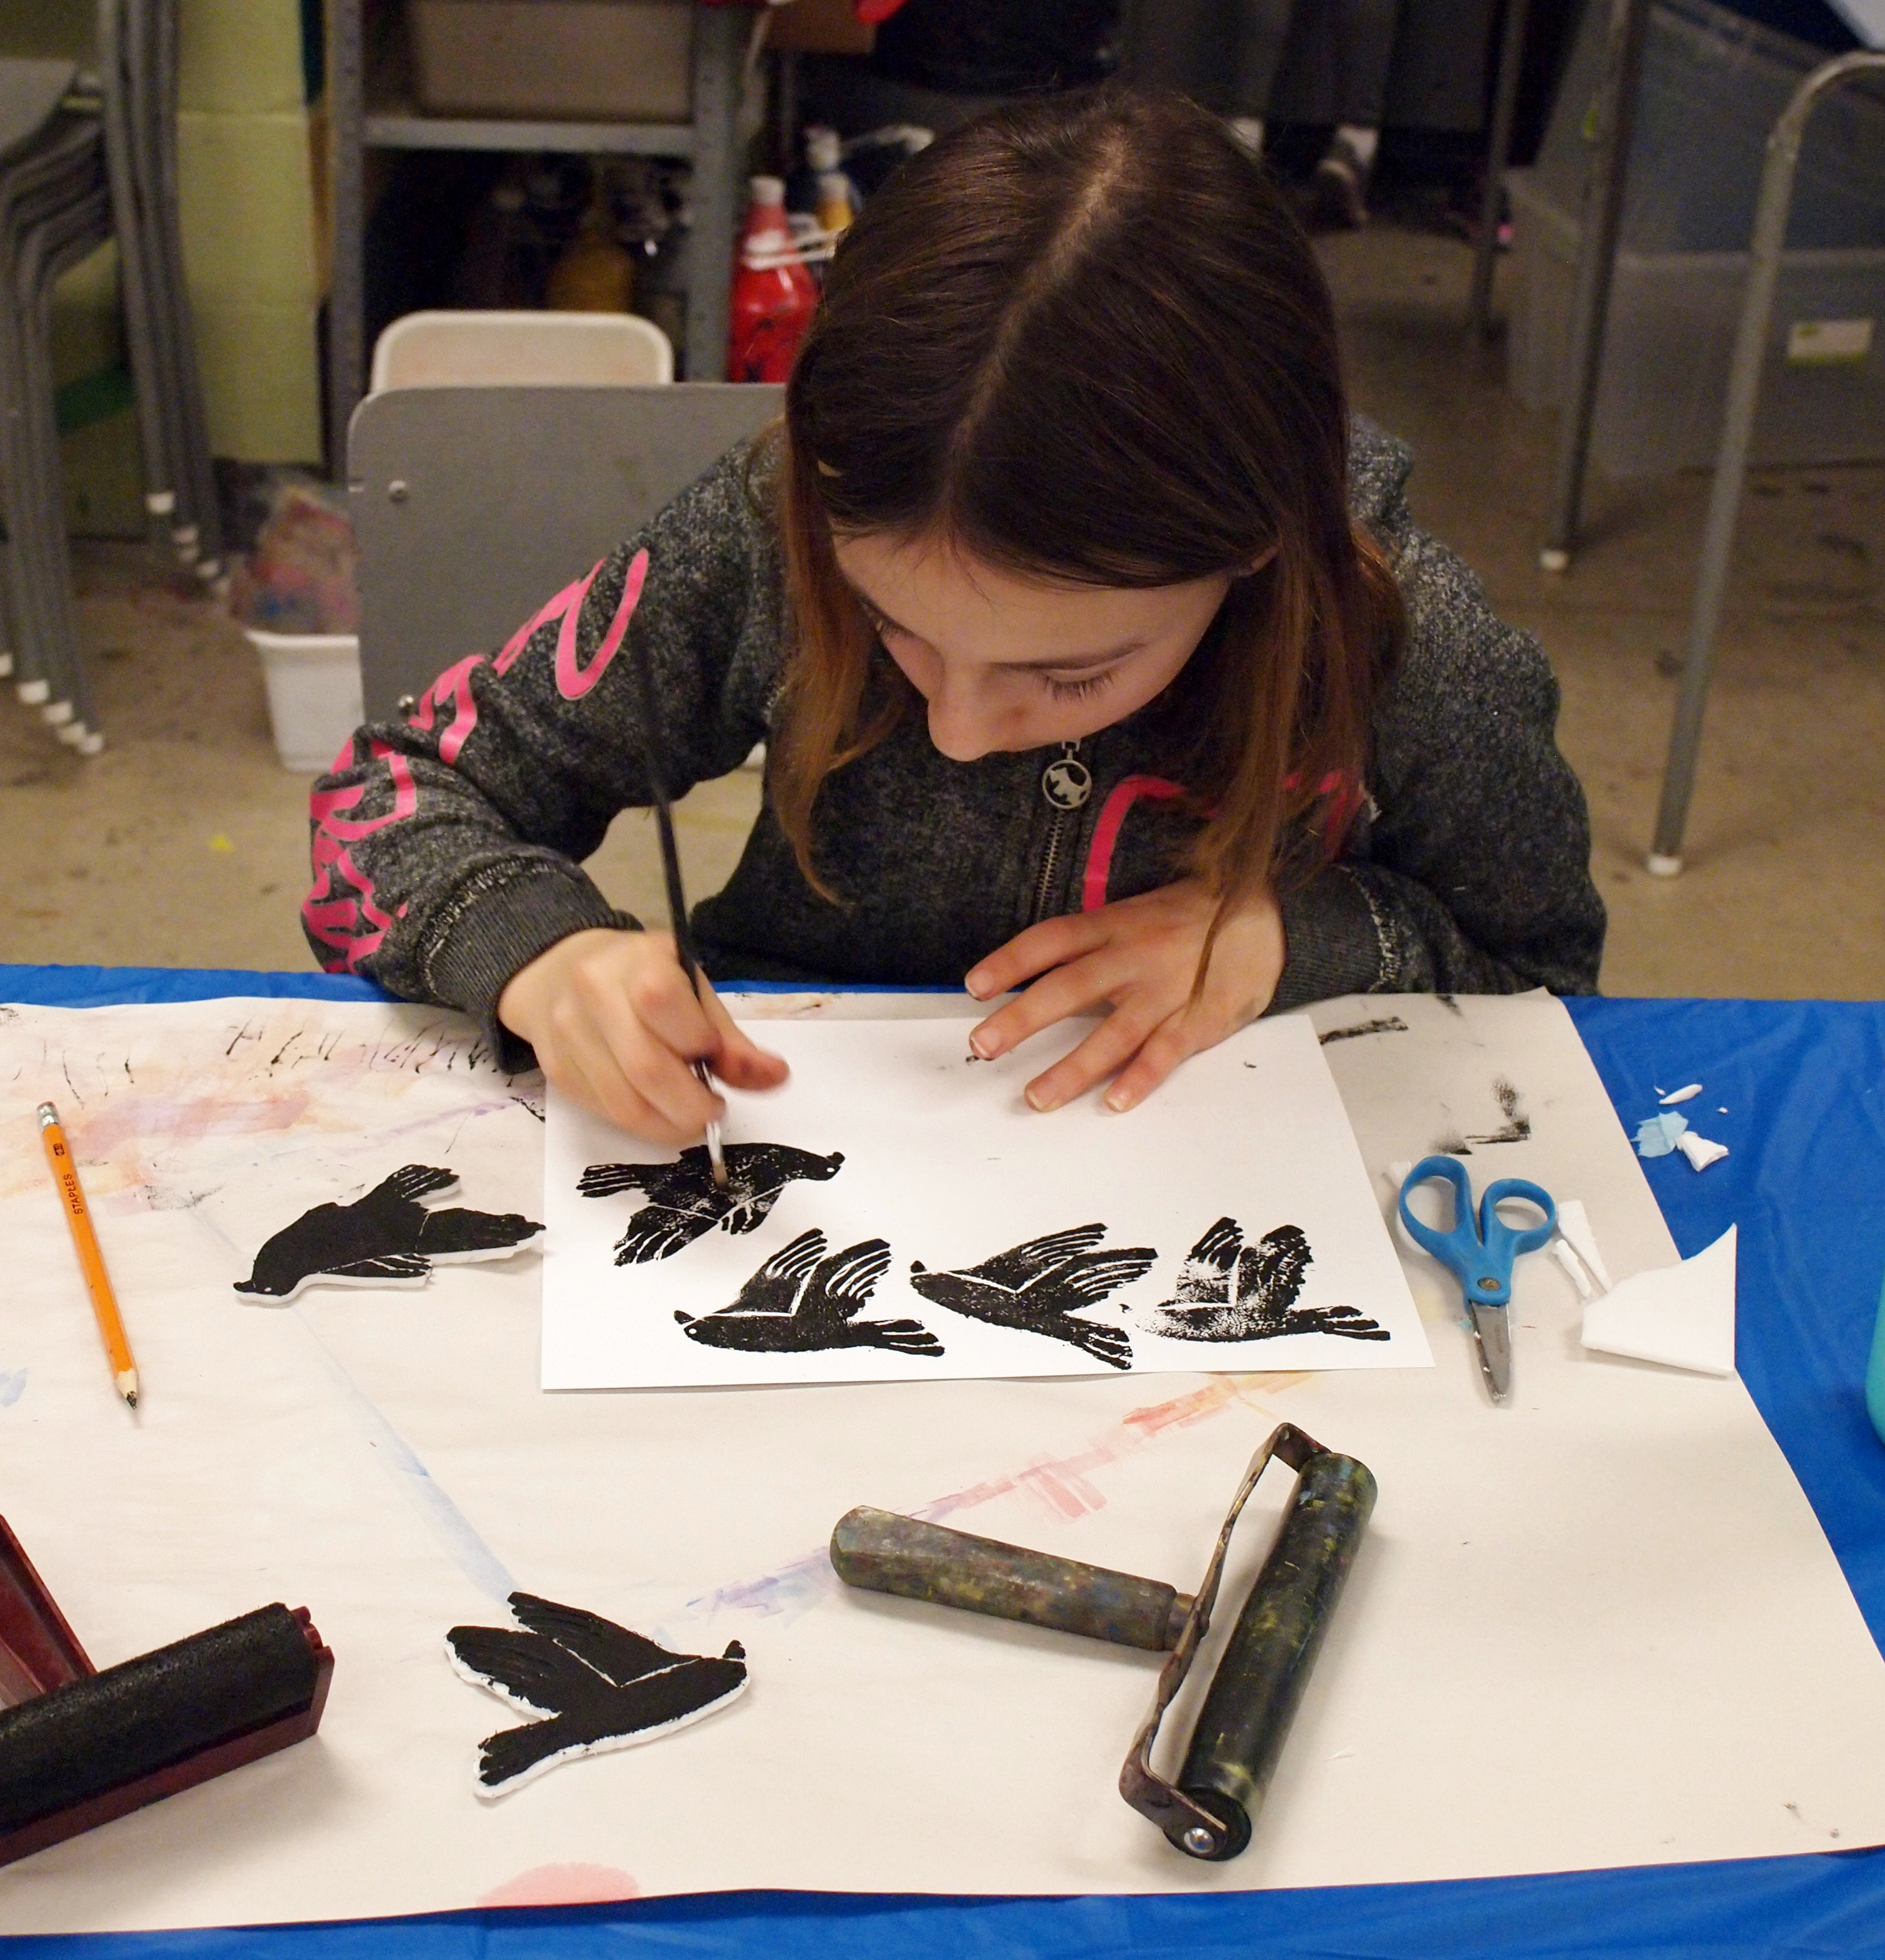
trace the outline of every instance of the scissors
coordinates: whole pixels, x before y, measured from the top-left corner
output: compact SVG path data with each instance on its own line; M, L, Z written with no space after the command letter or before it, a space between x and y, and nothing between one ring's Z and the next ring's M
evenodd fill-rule
M1416 1242L1451 1269L1461 1282L1489 1394L1494 1402L1503 1402L1510 1392L1511 1371L1508 1317L1512 1268L1516 1255L1545 1246L1556 1226L1556 1211L1552 1196L1536 1184L1517 1178L1499 1180L1486 1188L1476 1221L1467 1172L1455 1157L1434 1154L1415 1164L1401 1185L1399 1204L1401 1220ZM1454 1224L1444 1233L1419 1221L1408 1207L1408 1195L1417 1185L1438 1179L1454 1187ZM1498 1216L1499 1204L1510 1199L1523 1200L1543 1212L1543 1224L1516 1230Z

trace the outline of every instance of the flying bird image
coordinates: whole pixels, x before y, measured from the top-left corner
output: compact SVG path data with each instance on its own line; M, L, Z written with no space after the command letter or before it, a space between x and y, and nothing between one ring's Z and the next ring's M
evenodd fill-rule
M579 1182L579 1191L586 1197L603 1198L632 1189L644 1193L649 1201L634 1213L615 1249L617 1265L650 1262L679 1253L717 1226L732 1234L750 1233L764 1221L789 1183L795 1180L825 1182L835 1176L844 1160L841 1152L822 1156L790 1146L768 1144L733 1144L723 1150L728 1186L717 1189L705 1146L691 1146L670 1163L601 1163L588 1166Z
M748 1681L744 1649L734 1640L720 1658L677 1654L593 1612L519 1592L509 1596L517 1628L453 1627L445 1637L448 1659L460 1675L539 1720L497 1732L481 1744L475 1787L482 1798L496 1797L571 1758L641 1744L705 1717L739 1694Z
M911 1264L910 1284L923 1298L987 1324L1040 1335L1070 1343L1093 1357L1122 1370L1130 1367L1130 1337L1120 1328L1076 1318L1079 1310L1100 1305L1117 1289L1143 1278L1158 1256L1151 1247L1094 1250L1108 1228L1097 1223L1067 1230L1023 1243L975 1265L960 1271L930 1272L920 1262Z
M825 1234L814 1228L799 1235L759 1268L730 1306L699 1318L677 1310L675 1317L688 1337L705 1345L762 1353L793 1353L871 1346L927 1357L939 1357L945 1351L934 1335L915 1319L865 1320L857 1318L889 1265L890 1248L882 1239L865 1241L828 1257Z
M1146 1330L1182 1340L1238 1342L1305 1332L1325 1332L1364 1341L1388 1340L1390 1332L1351 1305L1304 1309L1295 1306L1313 1259L1308 1241L1299 1227L1286 1223L1247 1247L1241 1228L1228 1216L1217 1220L1193 1246L1181 1268L1173 1298L1144 1315Z
M310 1283L382 1286L422 1285L434 1264L504 1258L545 1228L519 1214L494 1214L461 1208L428 1210L420 1200L457 1187L458 1175L450 1169L414 1164L402 1167L353 1204L319 1204L267 1240L257 1255L249 1279L235 1283L234 1291L243 1298L285 1303Z

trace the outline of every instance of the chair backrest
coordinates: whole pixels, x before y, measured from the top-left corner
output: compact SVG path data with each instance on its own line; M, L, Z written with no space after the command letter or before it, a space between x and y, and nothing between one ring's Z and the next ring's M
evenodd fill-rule
M673 357L671 343L660 326L638 316L620 313L493 310L433 310L414 313L393 322L377 338L372 364L370 391L419 387L488 385L646 385L672 382Z
M783 409L781 387L695 382L641 387L450 387L396 389L364 399L350 427L348 493L358 552L363 698L369 718L383 718L467 654L496 649L536 609L669 501L736 442L756 432Z

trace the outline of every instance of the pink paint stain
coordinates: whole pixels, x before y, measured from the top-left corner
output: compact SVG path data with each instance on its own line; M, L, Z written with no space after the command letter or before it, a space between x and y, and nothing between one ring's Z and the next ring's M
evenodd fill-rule
M480 1896L475 1903L481 1907L531 1907L610 1903L637 1898L641 1892L637 1882L624 1871L593 1863L549 1863L527 1869Z
M85 1117L75 1139L84 1160L106 1158L128 1141L167 1148L215 1136L263 1134L291 1128L307 1111L313 1099L309 1090L297 1087L256 1100L238 1101L214 1092L195 1098L144 1096Z

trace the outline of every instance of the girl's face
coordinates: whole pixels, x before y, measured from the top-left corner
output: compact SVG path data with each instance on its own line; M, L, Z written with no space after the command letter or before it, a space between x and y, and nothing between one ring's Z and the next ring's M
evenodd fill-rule
M889 533L861 533L836 544L838 564L894 660L928 704L928 729L936 749L957 762L1079 739L1122 720L1157 696L1184 668L1222 603L1231 581L1225 574L1146 589L1100 588L1023 578L933 542Z

